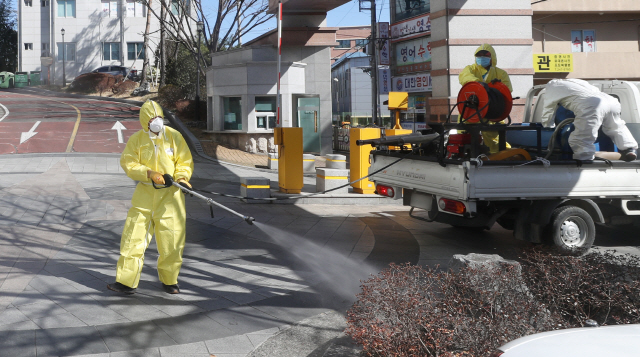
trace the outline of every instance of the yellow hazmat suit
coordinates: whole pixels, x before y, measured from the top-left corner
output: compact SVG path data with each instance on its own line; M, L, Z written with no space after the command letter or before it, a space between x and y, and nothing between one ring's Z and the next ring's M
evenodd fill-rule
M176 181L180 179L188 181L192 174L194 166L190 151L182 135L172 128L166 127L156 136L148 130L149 120L155 117L163 117L162 107L152 101L147 101L140 109L140 122L142 129L131 136L121 156L120 163L126 174L135 181L139 181L132 198L132 207L129 211L121 238L120 257L117 264L116 281L131 288L137 288L144 260L144 253L150 242L153 234L155 234L159 256L157 266L160 281L167 286L177 284L177 279L182 263L182 255L185 243L185 230L186 216L184 195L181 190L173 186L156 190L147 176L148 169L164 174L171 174Z
M459 81L461 85L471 82L480 82L489 83L496 78L508 87L510 91L513 91L509 76L505 71L497 67L497 57L494 48L488 44L483 44L475 50L474 54L476 54L480 51L485 50L491 52L491 66L488 71L483 67L475 63L471 65L466 66L459 75ZM499 152L498 143L498 132L482 132L484 144L489 147L491 154ZM510 146L507 142L506 148L510 148Z

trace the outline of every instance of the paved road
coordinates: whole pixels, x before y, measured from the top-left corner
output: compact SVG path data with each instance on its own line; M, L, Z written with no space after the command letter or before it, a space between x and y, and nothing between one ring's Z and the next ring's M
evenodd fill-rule
M129 104L90 99L82 99L48 96L24 90L0 90L0 154L30 153L81 152L106 153L121 153L129 136L140 128L138 119L139 107ZM117 130L111 129L119 121L124 127L119 138Z

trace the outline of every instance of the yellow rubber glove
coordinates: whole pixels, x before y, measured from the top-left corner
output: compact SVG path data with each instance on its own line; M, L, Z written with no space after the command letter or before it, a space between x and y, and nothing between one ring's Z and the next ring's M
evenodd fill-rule
M183 178L181 178L176 181L180 184L181 184L188 186L189 189L192 189L192 185L185 179Z
M164 175L160 173L152 170L148 170L147 173L147 177L151 179L155 184L164 185L165 185L165 181L163 176Z

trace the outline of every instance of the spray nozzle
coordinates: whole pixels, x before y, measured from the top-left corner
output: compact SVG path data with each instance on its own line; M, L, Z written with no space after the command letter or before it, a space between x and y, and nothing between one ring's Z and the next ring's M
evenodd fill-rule
M247 216L246 216L244 217L243 217L246 222L250 225L253 225L253 223L255 220L255 218Z

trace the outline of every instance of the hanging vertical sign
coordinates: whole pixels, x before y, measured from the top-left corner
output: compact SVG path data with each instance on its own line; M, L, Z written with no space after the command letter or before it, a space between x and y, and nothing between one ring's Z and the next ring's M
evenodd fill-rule
M381 22L377 24L378 43L380 44L378 53L379 61L379 65L390 65L390 52L389 31L389 22Z
M391 73L390 69L382 68L380 68L378 74L379 72L379 94L382 95L389 94L389 93L391 86Z

